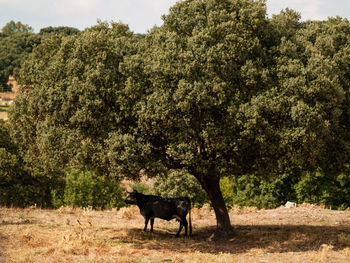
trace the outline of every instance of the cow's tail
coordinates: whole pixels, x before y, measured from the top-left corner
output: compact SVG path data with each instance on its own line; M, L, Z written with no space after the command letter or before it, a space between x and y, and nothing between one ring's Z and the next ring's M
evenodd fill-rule
M189 207L189 236L193 235L192 234L192 230L191 215L191 201L188 197Z

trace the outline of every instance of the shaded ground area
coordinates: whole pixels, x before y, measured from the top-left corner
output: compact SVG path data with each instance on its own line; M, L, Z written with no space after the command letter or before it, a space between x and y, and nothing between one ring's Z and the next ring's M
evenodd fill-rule
M293 208L281 208L273 210L241 209L236 209L230 212L230 218L237 234L232 239L213 242L207 240L215 228L215 218L213 213L209 208L199 209L193 209L192 214L193 234L192 238L174 237L179 224L175 221L163 221L155 219L155 233L143 232L143 219L135 207L121 209L120 211L95 211L84 209L63 208L56 210L26 209L14 209L0 208L0 262L203 262L203 258L207 262L350 262L350 211L333 211L311 206Z

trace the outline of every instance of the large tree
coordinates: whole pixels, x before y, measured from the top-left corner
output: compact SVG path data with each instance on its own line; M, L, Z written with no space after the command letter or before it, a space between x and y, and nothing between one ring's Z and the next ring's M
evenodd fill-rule
M110 139L110 159L115 168L124 173L137 173L137 169L143 169L149 176L171 169L184 169L197 178L203 188L207 193L212 204L217 218L217 235L229 234L233 232L227 210L219 186L219 181L222 176L243 173L252 161L242 150L250 142L241 140L242 126L238 119L242 105L248 102L257 94L265 91L271 81L267 68L269 61L267 51L270 40L268 36L268 22L264 3L259 1L241 0L236 1L226 0L210 0L204 1L188 0L179 2L170 9L170 13L164 17L164 25L153 29L145 39L139 53L123 64L123 68L129 77L128 82L134 94L143 94L135 108L138 126L134 133L124 134L115 133Z
M217 219L217 229L213 236L230 235L233 231L219 185L220 177L250 173L261 175L273 174L277 176L291 168L299 171L314 170L332 155L331 145L335 145L344 98L344 91L337 75L337 64L330 58L319 53L316 43L309 44L303 36L308 27L299 21L301 15L288 9L269 21L266 15L266 8L263 1L242 0L186 0L178 2L164 18L164 25L151 31L140 45L138 54L125 61L122 65L123 74L130 76L127 83L131 95L141 97L133 109L137 114L137 127L124 133L114 132L109 139L109 159L114 170L120 173L137 175L141 171L151 176L172 169L184 169L197 178L212 203Z

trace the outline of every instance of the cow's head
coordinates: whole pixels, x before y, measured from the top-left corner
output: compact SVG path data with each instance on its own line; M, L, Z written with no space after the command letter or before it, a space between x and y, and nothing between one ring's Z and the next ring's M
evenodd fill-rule
M129 192L129 196L125 199L125 203L128 204L137 204L137 198L140 194L135 190L133 192Z

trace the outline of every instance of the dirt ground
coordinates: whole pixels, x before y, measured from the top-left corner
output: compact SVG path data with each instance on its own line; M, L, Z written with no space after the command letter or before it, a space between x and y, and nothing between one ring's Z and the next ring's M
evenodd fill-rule
M4 100L14 100L18 94L19 90L19 86L13 76L10 76L9 78L8 85L12 85L12 92L0 92L0 98Z
M169 222L155 219L154 234L142 232L144 221L136 207L124 208L120 210L97 211L89 209L78 209L63 207L57 210L47 210L35 208L20 209L12 208L0 208L0 262L136 262L140 263L153 262L239 262L350 262L350 211L334 211L314 206L306 205L296 208L280 208L272 210L258 210L254 208L237 208L230 211L231 222L235 229L236 234L231 240L211 241L207 240L215 228L216 221L212 210L208 208L198 209L192 209L193 237L174 237L179 224L175 221Z

